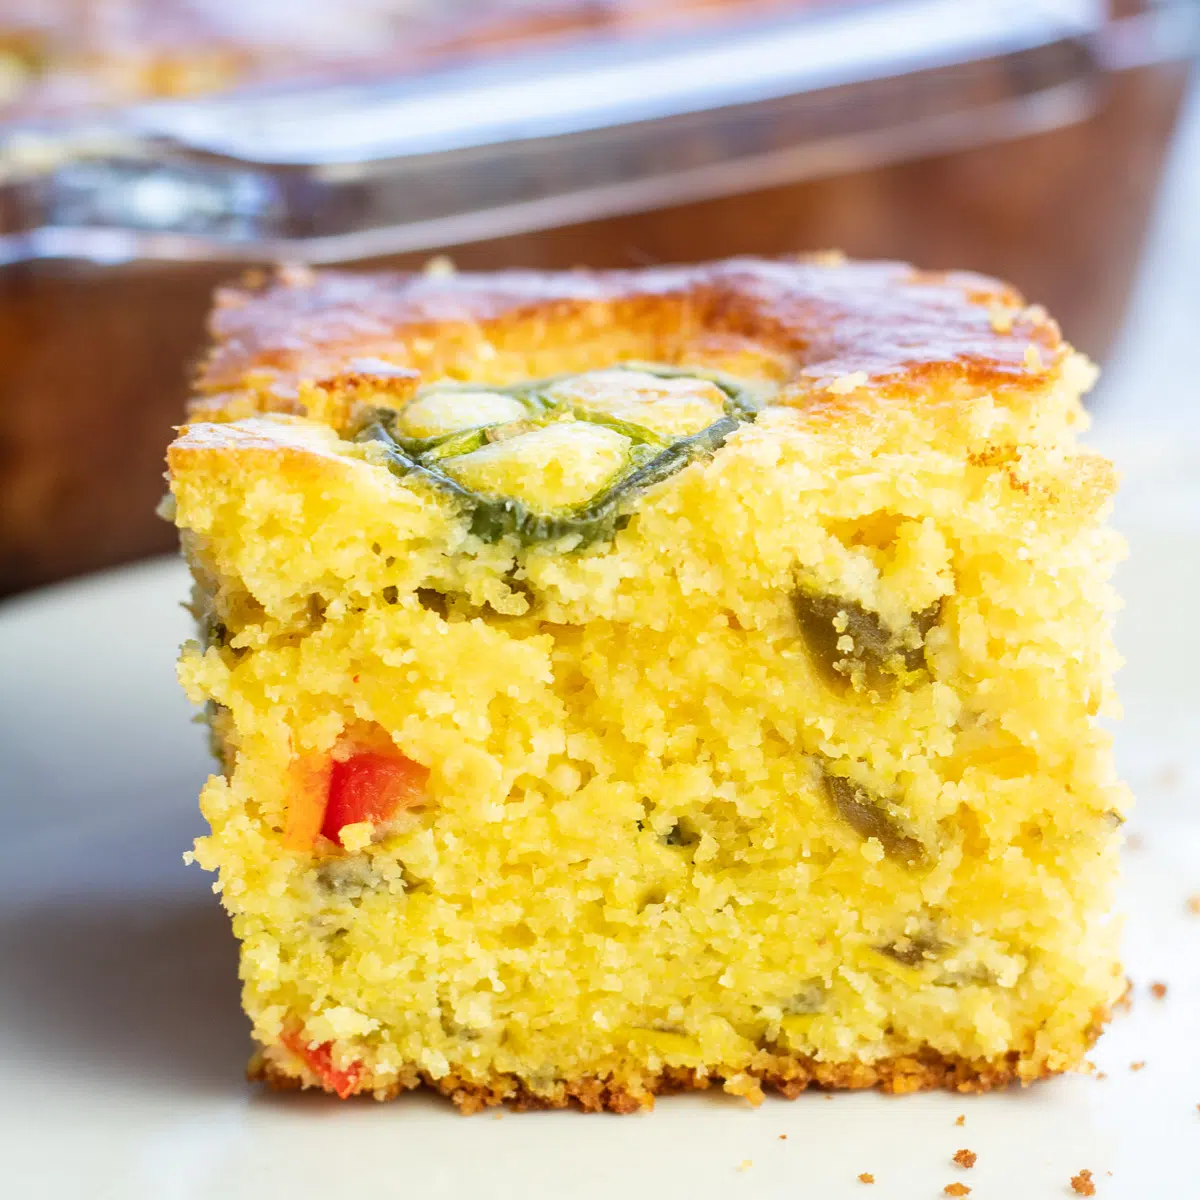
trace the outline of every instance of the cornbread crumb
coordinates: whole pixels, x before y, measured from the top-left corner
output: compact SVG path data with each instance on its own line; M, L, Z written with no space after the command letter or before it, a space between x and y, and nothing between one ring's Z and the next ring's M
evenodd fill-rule
M864 1184L875 1184L875 1177L870 1172L863 1172L858 1175L858 1181Z
M961 1127L965 1125L965 1114L960 1114L956 1119L954 1123L957 1126Z
M1200 915L1200 893L1191 895L1187 898L1186 905L1187 911L1192 915Z
M1087 1197L1094 1196L1096 1192L1092 1170L1084 1169L1070 1179L1071 1189L1078 1195Z
M344 825L340 831L339 839L344 849L351 853L357 853L363 851L372 843L374 834L374 826L369 820Z
M953 1161L962 1168L969 1169L973 1167L977 1161L977 1157L976 1153L968 1149L959 1149L953 1157Z
M1174 789L1181 782L1181 769L1175 764L1168 764L1161 769L1156 780L1158 786L1166 790Z
M1166 984L1162 982L1153 982L1149 989L1152 997L1158 1000L1162 1000L1166 997L1168 989Z
M739 1164L737 1169L740 1171L747 1171L753 1167L753 1160L749 1159L744 1159Z
M745 1073L739 1073L734 1075L725 1082L722 1088L726 1093L742 1097L756 1107L762 1104L765 1097L760 1081L753 1076Z
M1139 1060L1131 1063L1129 1069L1133 1072L1137 1072L1143 1070L1147 1063L1143 1060Z
M779 1136L779 1140L787 1140L788 1136L787 1134L781 1134L777 1136Z
M969 1186L959 1182L955 1182L946 1185L943 1189L943 1193L948 1196L955 1197L963 1197L969 1195L972 1190Z
M1102 1071L1097 1071L1094 1077L1097 1081L1102 1081L1108 1078L1107 1072Z

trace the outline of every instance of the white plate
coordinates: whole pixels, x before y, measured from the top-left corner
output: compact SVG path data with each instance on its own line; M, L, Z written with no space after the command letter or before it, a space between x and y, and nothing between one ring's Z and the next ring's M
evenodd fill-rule
M1120 638L1129 663L1121 678L1127 714L1118 742L1122 769L1141 799L1130 828L1142 845L1127 854L1127 965L1137 986L1133 1011L1118 1018L1093 1055L1107 1079L1075 1077L986 1097L809 1093L792 1103L770 1098L758 1111L718 1094L661 1100L653 1114L622 1118L553 1113L464 1118L420 1094L387 1105L265 1093L242 1082L248 1035L238 1006L235 948L207 876L180 860L201 825L194 798L208 767L202 736L173 680L173 649L191 630L179 604L187 577L175 560L149 563L22 598L0 611L0 1196L57 1200L284 1200L346 1196L628 1197L685 1195L880 1200L934 1200L951 1181L970 1184L973 1200L1070 1197L1069 1177L1091 1168L1100 1198L1200 1197L1200 917L1186 914L1185 896L1200 891L1200 617L1200 452L1164 442L1121 446L1131 474L1119 518L1134 547L1120 582L1128 600ZM960 1146L978 1152L978 1166L966 1172L950 1162ZM1148 996L1153 979L1169 983L1164 1001ZM875 1175L871 1190L856 1181L860 1171Z

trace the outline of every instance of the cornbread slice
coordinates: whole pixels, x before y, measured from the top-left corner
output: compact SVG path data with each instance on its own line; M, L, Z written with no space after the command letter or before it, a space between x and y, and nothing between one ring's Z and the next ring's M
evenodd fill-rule
M274 1083L385 1097L426 1082L467 1110L494 1102L632 1110L661 1092L716 1083L755 1101L766 1087L984 1088L1076 1067L1124 987L1111 904L1124 796L1097 716L1113 710L1109 573L1121 544L1102 524L1114 483L1110 464L1076 444L1092 368L1063 342L1051 320L993 280L832 258L606 273L369 276L296 272L220 296L192 420L169 449L171 507L194 573L202 641L185 647L179 671L190 696L206 703L222 767L200 798L211 828L194 857L214 871L241 944L244 999L259 1049L251 1071Z

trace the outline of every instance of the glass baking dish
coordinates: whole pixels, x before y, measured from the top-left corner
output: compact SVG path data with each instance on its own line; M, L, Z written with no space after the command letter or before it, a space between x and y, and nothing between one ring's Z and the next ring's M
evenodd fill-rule
M9 131L0 262L50 258L341 262L461 244L790 182L1067 124L1091 110L1104 72L1093 40L1099 27L1087 0L1065 5L995 3L984 0L894 0L890 3L786 11L694 32L561 40L467 63L379 76L374 71L323 85L271 88L125 109L90 122L54 121L18 125Z
M722 6L717 18L646 28L637 24L505 43L502 52L369 67L196 98L10 122L0 133L0 338L8 396L0 408L0 593L167 548L172 535L150 515L161 487L161 450L183 410L189 369L204 345L203 319L212 287L248 265L279 260L414 268L434 253L449 253L463 268L605 266L838 247L858 256L910 258L927 266L969 266L1008 277L1055 312L1078 345L1101 356L1118 323L1187 70L1181 60L1195 23L1190 5L1115 15L1093 0L896 0L859 4Z

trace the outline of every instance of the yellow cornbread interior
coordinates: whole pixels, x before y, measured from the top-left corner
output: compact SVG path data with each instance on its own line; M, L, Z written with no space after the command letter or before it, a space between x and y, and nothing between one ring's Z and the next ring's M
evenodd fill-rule
M1102 525L1112 469L1074 442L1088 368L1070 358L1032 405L953 387L889 404L852 388L815 398L782 391L757 419L638 498L628 524L610 541L579 548L477 539L444 496L391 474L377 452L316 421L278 415L190 428L171 449L171 487L209 638L184 649L180 675L193 699L210 703L226 764L201 796L212 833L196 843L196 859L214 871L241 944L245 1005L272 1068L311 1084L321 1082L281 1038L295 1028L381 1095L425 1078L556 1100L574 1080L610 1079L636 1098L667 1071L689 1069L749 1096L782 1060L801 1058L829 1083L871 1082L861 1066L929 1052L973 1064L1008 1062L1023 1079L1075 1066L1123 985L1110 910L1123 796L1097 716L1112 710L1109 573L1120 544ZM283 849L291 763L331 752L346 730L366 725L430 770L430 803L374 840L363 826L310 853ZM837 599L836 649L853 659L855 611L904 636L892 674L840 676L801 624L797 596ZM564 490L573 487L571 454L554 457Z

